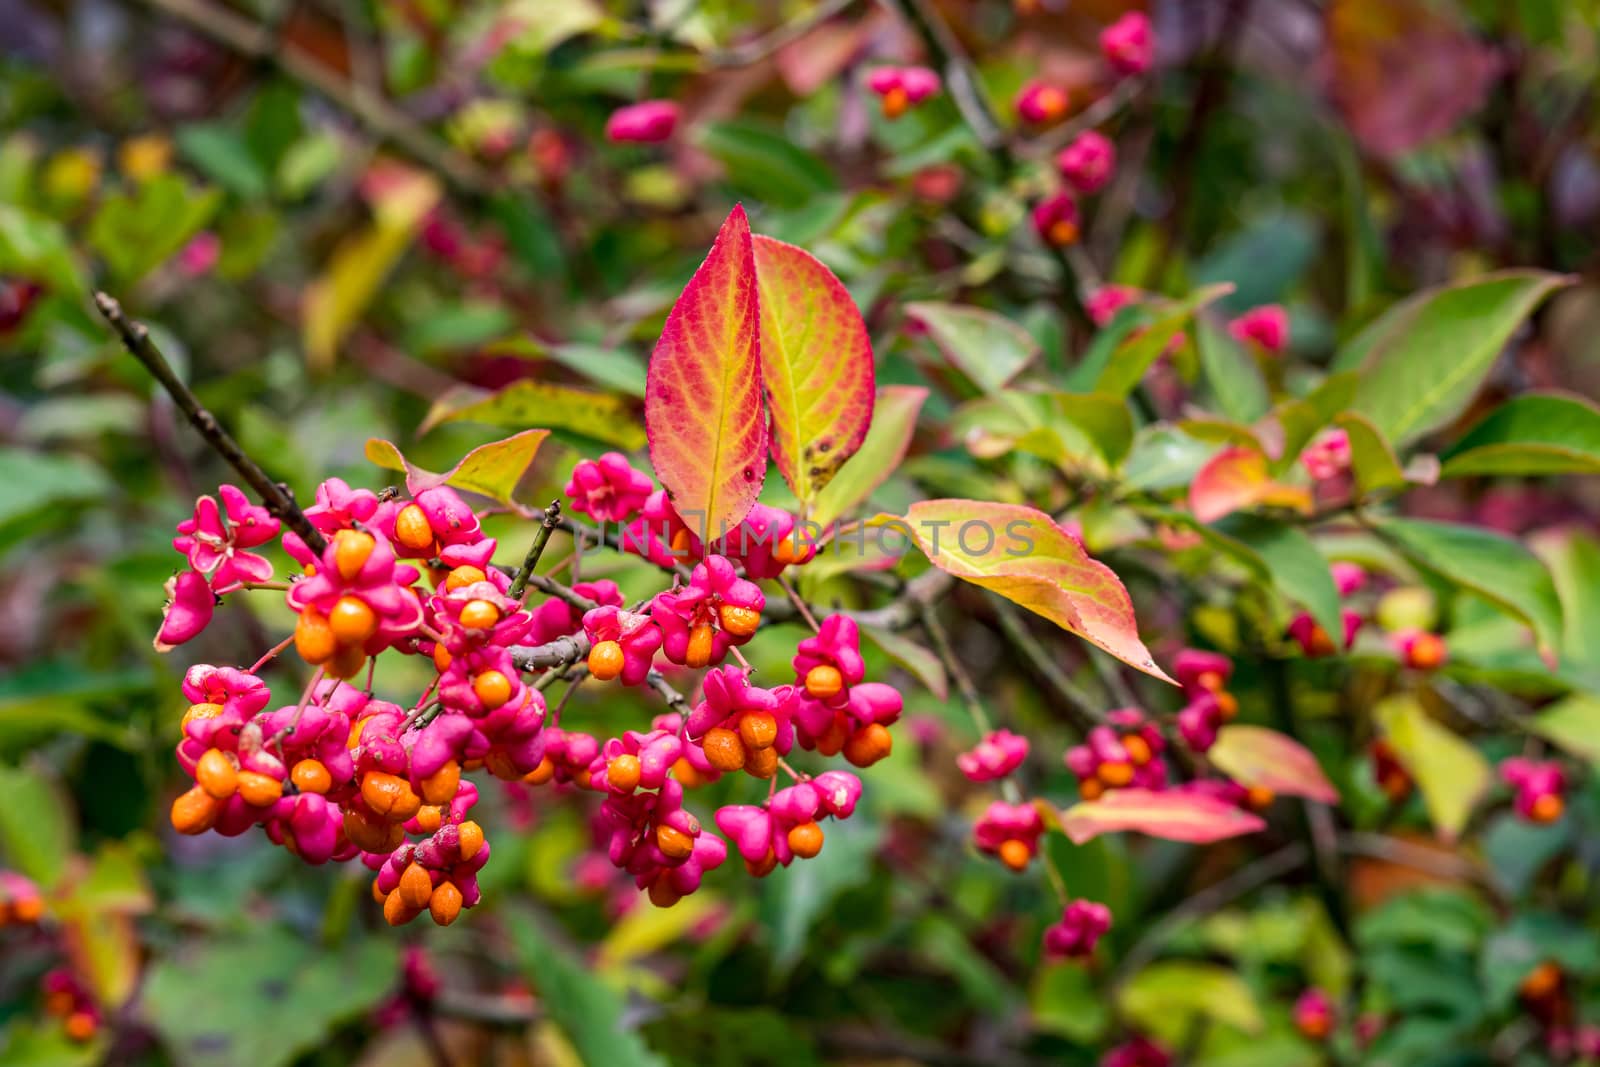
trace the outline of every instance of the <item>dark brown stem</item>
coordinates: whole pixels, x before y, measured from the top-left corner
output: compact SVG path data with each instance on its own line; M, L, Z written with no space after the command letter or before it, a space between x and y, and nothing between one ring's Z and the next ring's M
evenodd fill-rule
M299 508L286 488L273 480L251 459L176 374L151 338L148 329L140 322L127 318L118 302L104 292L96 292L93 297L96 307L117 334L125 347L149 372L170 396L196 430L218 454L224 458L256 493L270 512L292 530L314 552L320 555L326 547L326 540Z
M540 526L536 533L525 558L508 589L507 595L512 599L520 599L526 589L553 531L558 524L561 516L561 507L559 501L552 501L544 511Z

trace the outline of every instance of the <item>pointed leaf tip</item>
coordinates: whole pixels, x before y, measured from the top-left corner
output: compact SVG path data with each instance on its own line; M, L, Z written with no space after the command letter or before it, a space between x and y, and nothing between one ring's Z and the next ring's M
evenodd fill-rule
M744 209L737 204L721 227L709 253L671 309L646 373L645 419L652 465L681 517L704 540L713 540L742 521L758 498L766 474L768 433L759 356L759 306L752 238Z

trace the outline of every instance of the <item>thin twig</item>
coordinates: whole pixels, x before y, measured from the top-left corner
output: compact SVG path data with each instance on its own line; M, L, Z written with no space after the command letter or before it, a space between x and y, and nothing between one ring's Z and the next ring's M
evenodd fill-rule
M1044 647L1028 630L1019 612L1008 603L996 600L995 613L1002 629L1011 643L1028 661L1034 669L1057 693L1077 728L1084 733L1106 721L1103 713L1091 698L1069 678Z
M780 576L777 581L800 616L811 628L815 632L820 631L820 627L814 615L798 593L788 581Z
M647 684L659 694L674 712L685 713L688 708L688 700L666 680L659 670L652 669L647 676Z
M296 504L286 488L273 480L251 459L176 374L151 338L148 329L141 323L126 317L119 303L104 292L94 292L95 306L117 334L128 352L142 364L165 390L208 444L232 466L263 502L269 512L286 524L315 553L319 555L326 549L326 541Z
M525 1029L542 1018L542 1012L527 995L500 995L477 993L447 986L440 990L433 1002L433 1007L439 1015L492 1027L519 1030Z
M993 723L982 703L981 697L971 676L954 652L947 633L933 606L929 604L921 607L921 622L935 653L956 685L976 729L982 738L993 732ZM1016 782L1009 777L1000 782L1001 793L1007 802L1014 805L1022 802L1022 795Z
M536 532L523 563L514 577L506 595L514 601L521 598L551 536L562 514L559 500L550 503L544 511L540 526Z
M1122 959L1111 979L1111 989L1116 990L1158 956L1168 941L1191 922L1220 910L1237 899L1299 868L1309 859L1309 850L1299 842L1286 846L1241 868L1233 874L1191 896L1148 928Z

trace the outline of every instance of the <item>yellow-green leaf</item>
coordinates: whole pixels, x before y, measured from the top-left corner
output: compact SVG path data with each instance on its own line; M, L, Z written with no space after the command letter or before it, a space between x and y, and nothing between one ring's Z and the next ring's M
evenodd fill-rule
M335 249L320 276L306 292L303 313L303 341L310 366L320 371L330 368L339 345L367 308L440 196L440 185L430 174L386 162L373 207L373 221L367 228L346 238Z
M1399 759L1416 782L1431 820L1444 839L1453 841L1464 828L1476 803L1490 784L1492 771L1487 760L1473 747L1429 716L1413 695L1401 694L1384 699L1375 710L1375 719Z
M478 494L510 507L526 516L536 512L513 499L513 493L549 431L542 429L531 429L502 440L486 444L472 450L450 470L440 473L429 472L410 463L392 442L376 438L369 439L365 449L366 458L379 467L405 473L408 490L413 494L443 485Z
M437 398L418 429L419 435L440 424L461 421L470 421L507 429L523 428L535 425L546 428L568 430L629 451L643 447L646 433L636 420L636 409L627 401L614 395L526 379L521 379L493 393L473 386L456 386Z

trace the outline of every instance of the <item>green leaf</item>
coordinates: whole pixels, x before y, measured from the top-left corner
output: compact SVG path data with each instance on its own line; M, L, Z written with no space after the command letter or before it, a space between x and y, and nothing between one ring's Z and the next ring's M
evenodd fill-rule
M551 360L609 389L642 399L645 393L646 366L642 360L627 350L580 343L548 345L526 336L519 336L498 341L484 348L485 355L512 356L533 361Z
M1439 887L1424 889L1392 897L1359 917L1354 930L1356 944L1366 953L1382 946L1428 947L1442 954L1473 953L1491 928L1494 918L1485 905L1464 889Z
M1443 454L1442 476L1493 475L1600 474L1600 408L1582 397L1553 393L1533 393L1516 397L1488 414Z
M1104 997L1096 987L1088 969L1075 962L1042 965L1035 973L1030 995L1030 1008L1033 1025L1038 1029L1060 1035L1079 1044L1089 1044L1101 1039L1110 1021L1110 1013Z
M71 242L64 228L56 221L30 212L19 206L0 203L0 272L35 279L61 293L80 295L87 291L88 284L73 252Z
M288 930L248 925L213 941L185 942L174 954L157 960L148 970L138 1006L143 1020L155 1030L179 1067L230 1067L246 1061L254 1067L281 1067L324 1043L336 1027L369 1011L394 988L399 966L399 944L391 938L376 937L331 950ZM206 1010L196 1011L196 991L205 993Z
M681 941L698 924L717 912L722 905L710 892L699 892L682 899L671 908L644 906L632 908L612 926L600 944L595 959L595 967L601 971L618 972L629 962L649 955Z
M76 848L76 833L69 819L69 803L51 780L36 770L0 766L0 795L6 799L0 806L0 852L5 856L7 865L19 871L47 891L56 888L65 872L68 859Z
M768 123L749 120L733 120L696 127L699 147L722 163L735 190L763 202L785 207L797 207L820 195L833 192L838 187L831 168L823 161L798 145L778 127Z
M470 421L504 429L518 429L534 426L568 430L631 452L645 445L645 434L633 405L613 395L526 379L521 379L492 394L472 386L456 386L438 397L419 428L419 434L444 423Z
M88 461L69 454L47 454L0 447L0 468L19 476L0 480L0 525L34 514L53 505L96 499L110 492L111 484L99 467Z
M414 494L443 485L478 494L505 505L528 517L538 513L514 499L513 494L549 430L530 429L499 441L491 442L473 449L448 471L441 473L429 472L410 463L395 445L383 439L373 438L367 441L365 451L367 460L384 469L405 472L408 490Z
M1325 380L1307 396L1288 400L1278 405L1273 414L1283 431L1284 441L1282 452L1273 469L1279 473L1294 465L1300 454L1318 432L1329 424L1353 403L1358 382L1355 374L1338 374Z
M1547 707L1527 721L1528 729L1571 753L1600 767L1600 697L1586 693L1574 693Z
M267 196L269 189L268 176L242 134L230 124L216 123L192 123L179 128L175 134L175 141L182 155L207 177L245 201L259 200Z
M50 1019L37 1022L17 1018L0 1033L0 1059L9 1067L92 1067L105 1063L111 1040L110 1028L103 1028L90 1042L76 1042L68 1036L58 1020Z
M1196 439L1173 427L1159 424L1141 429L1136 435L1130 451L1123 462L1122 481L1126 488L1133 490L1161 491L1188 485L1211 457L1214 450L1212 446Z
M514 317L510 310L496 301L470 300L430 310L406 332L405 347L426 355L476 349L507 331L513 325Z
M1093 390L1125 398L1141 382L1147 370L1185 328L1199 309L1233 291L1232 284L1220 284L1199 289L1183 300L1166 303L1155 310L1150 325L1120 344L1096 380Z
M1236 313L1282 299L1315 258L1318 248L1318 222L1307 214L1278 211L1252 222L1194 265L1192 274L1195 283L1230 282L1238 288L1225 302L1227 309Z
M1197 1020L1206 1019L1250 1033L1258 1032L1264 1026L1260 1010L1248 985L1233 971L1216 964L1185 961L1167 961L1151 964L1129 981L1120 992L1118 1002L1121 1012L1140 1028L1173 1045L1179 1045L1186 1039Z
M303 197L337 169L343 154L343 145L339 138L330 131L318 128L296 141L283 153L277 165L275 179L276 187L280 195L292 200Z
M97 716L90 708L93 703L119 700L125 704L131 694L149 689L151 677L143 671L101 672L86 671L64 659L45 659L0 680L0 752L24 750L52 734L67 733L125 746L131 743L126 725Z
M1213 525L1218 532L1244 546L1261 560L1275 587L1289 599L1305 607L1327 634L1343 633L1340 598L1328 563L1305 532L1295 526L1257 516L1234 514Z
M1600 966L1600 936L1593 929L1556 914L1540 912L1517 914L1505 928L1492 934L1485 943L1479 961L1479 977L1492 1010L1503 1010L1510 1007L1516 998L1521 982L1540 964L1548 961L1558 963L1564 972L1580 978L1594 974Z
M909 672L940 701L947 700L949 695L949 685L946 671L941 660L921 643L893 630L863 625L859 629L896 664Z
M1105 326L1097 330L1077 363L1073 365L1065 376L1064 383L1069 390L1081 392L1091 391L1119 348L1135 331L1148 324L1150 317L1149 310L1137 303L1121 308Z
M1112 470L1121 464L1133 446L1135 431L1134 423L1125 398L1101 393L1057 393L1050 397L1057 411L1085 434Z
M1039 345L1026 330L1011 319L982 308L935 302L913 302L904 307L907 317L921 326L946 360L983 391L992 394L999 391L1039 354Z
M1506 271L1425 291L1389 310L1346 345L1334 360L1333 369L1362 371L1354 407L1398 447L1450 422L1465 410L1514 331L1553 290L1569 283L1566 277L1539 271Z
M519 910L506 916L511 945L527 978L533 984L548 1015L574 1045L582 1062L589 1065L636 1064L642 1067L664 1067L666 1062L652 1052L634 1031L624 1027L622 999L547 935L534 918Z
M1430 817L1442 837L1453 841L1465 826L1476 803L1490 784L1492 775L1489 763L1476 749L1430 717L1413 695L1394 695L1380 702L1374 713L1377 722L1402 763L1417 783Z
M1378 534L1401 550L1416 566L1475 593L1531 626L1542 656L1552 662L1562 645L1562 607L1550 574L1538 557L1520 542L1478 527L1414 519L1387 519L1373 525Z
M174 255L211 220L223 196L221 189L196 190L175 174L163 174L141 184L132 193L120 192L104 199L89 226L88 243L104 259L119 286L133 284Z
M1358 485L1363 494L1406 484L1406 477L1394 452L1379 430L1363 416L1350 412L1336 417L1335 424L1346 431L1350 444L1352 469Z
M912 438L918 416L929 392L925 387L892 385L878 388L872 421L866 437L857 453L841 467L832 480L822 489L808 518L823 528L827 528L869 497L871 493L898 469Z
M786 868L778 868L759 884L761 925L771 932L774 972L778 975L788 974L805 950L807 935L838 895L867 881L872 875L873 862L882 834L881 824L864 822L860 817L828 824L823 852L813 860L798 860Z
M1235 422L1250 424L1266 413L1271 405L1270 395L1256 360L1207 316L1196 319L1195 333L1201 365L1212 394L1223 414Z
M1579 664L1600 665L1600 539L1579 527L1573 526L1538 535L1532 546L1550 570L1561 603L1564 627L1563 658Z

